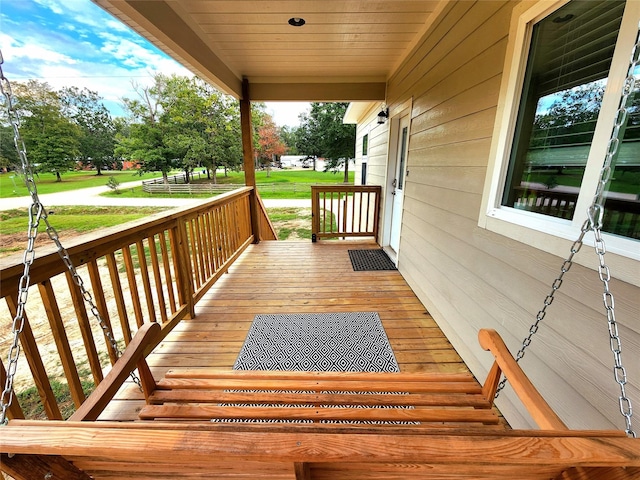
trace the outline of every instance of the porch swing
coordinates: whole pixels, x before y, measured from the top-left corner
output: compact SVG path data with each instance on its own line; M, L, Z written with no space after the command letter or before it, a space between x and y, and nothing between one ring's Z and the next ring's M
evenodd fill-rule
M310 480L315 469L329 463L364 465L372 471L384 467L385 478L409 478L413 473L421 479L480 478L591 480L628 480L640 478L640 441L633 430L631 402L625 394L626 374L621 362L620 342L600 229L602 225L604 190L618 143L618 133L625 120L627 99L634 86L633 72L639 62L640 40L635 46L599 188L581 232L515 359L494 330L480 330L479 344L496 358L483 387L467 374L283 372L211 370L171 370L156 383L144 358L161 327L156 323L144 324L97 388L68 421L38 421L17 419L12 416L13 384L19 350L18 342L29 284L29 268L34 259L33 246L39 221L43 219L69 270L76 272L48 221L37 194L12 107L8 82L0 69L0 79L33 202L30 213L29 237L13 326L14 340L9 356L9 368L1 400L0 450L3 470L18 479L40 479L139 478L183 478L229 471L229 465L248 463L259 466L290 464L296 479ZM594 231L614 361L614 373L621 392L618 403L626 425L625 431L569 431L528 379L518 365L588 231ZM96 421L128 376L137 368L147 404L139 413L140 422L116 422ZM509 430L501 422L492 402L505 382L500 380L503 373L541 430ZM114 337L96 314L109 341Z

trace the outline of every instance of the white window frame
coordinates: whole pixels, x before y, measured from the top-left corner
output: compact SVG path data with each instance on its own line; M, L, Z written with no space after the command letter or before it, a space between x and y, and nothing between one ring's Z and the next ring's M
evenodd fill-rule
M610 118L612 122L599 121L596 127L573 220L566 220L501 205L519 105L531 40L533 25L566 4L569 0L540 1L533 6L526 1L514 8L509 36L493 139L482 201L482 206L478 226L511 238L541 250L563 257L567 257L571 242L579 236L580 229L587 217L586 211L594 196L620 98L620 93L628 70L630 53L634 45L640 21L640 2L627 0L600 114L601 118ZM640 241L603 233L609 254L607 260L617 278L640 286ZM581 252L575 258L576 262L592 268L596 267L595 255L592 251L588 254ZM593 236L590 232L585 238L585 246L593 246Z

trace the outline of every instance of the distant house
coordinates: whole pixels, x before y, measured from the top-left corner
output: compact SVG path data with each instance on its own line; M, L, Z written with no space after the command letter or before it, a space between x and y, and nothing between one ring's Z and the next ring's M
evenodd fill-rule
M141 168L141 164L137 161L127 160L123 160L122 163L122 169L125 170L137 170Z

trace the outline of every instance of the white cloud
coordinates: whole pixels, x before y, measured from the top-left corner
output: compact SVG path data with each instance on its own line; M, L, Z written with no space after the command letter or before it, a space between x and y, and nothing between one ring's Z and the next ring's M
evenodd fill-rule
M101 23L95 13L96 6L87 0L35 0L36 3L48 9L52 12L58 15L64 15L66 23L73 22L78 22L82 24L94 27L101 27Z
M75 64L76 60L49 47L38 43L29 41L29 39L25 42L20 42L8 35L4 34L0 34L0 45L2 45L3 55L7 59L17 62L32 61L41 61L49 63L54 63Z
M108 30L110 31L117 30L115 31L125 32L129 32L131 31L128 26L118 21L114 20L107 20L105 24Z

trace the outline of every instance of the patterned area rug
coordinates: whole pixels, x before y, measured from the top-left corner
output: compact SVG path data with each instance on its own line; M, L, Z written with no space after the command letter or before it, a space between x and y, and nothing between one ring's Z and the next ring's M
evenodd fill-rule
M366 249L362 250L348 250L349 255L354 271L366 271L389 270L396 270L397 268L387 255L382 249Z
M332 371L367 371L400 372L399 367L379 317L376 312L350 312L346 313L314 314L263 314L255 317L233 369L242 370Z

